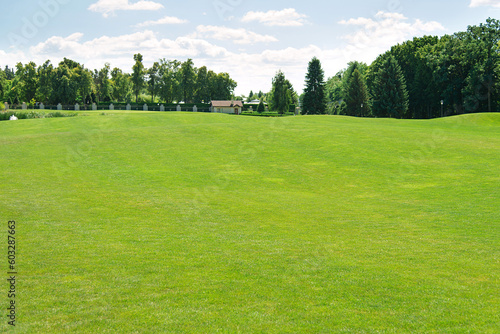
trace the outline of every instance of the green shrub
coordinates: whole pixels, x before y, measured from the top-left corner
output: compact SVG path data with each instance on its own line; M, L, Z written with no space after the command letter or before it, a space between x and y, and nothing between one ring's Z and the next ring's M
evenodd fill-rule
M19 120L24 119L48 118L71 117L78 116L78 113L72 112L62 112L60 111L48 113L43 112L39 111L32 110L23 112L18 111L0 112L0 121L10 120L11 115L15 115Z
M52 112L45 115L45 117L46 118L51 118L68 117L74 117L78 116L78 113L74 112L69 112L65 113L58 111L56 112ZM44 117L40 117L40 118L44 118Z
M0 121L2 121L9 120L10 118L14 113L12 112L0 112Z
M249 112L243 112L242 115L247 116L266 117L275 117L290 116L294 115L293 113L289 113L279 114L279 113L275 111L262 112L252 111L254 112L247 111Z
M265 106L263 102L264 101L260 101L260 102L257 109L258 112L261 113L265 112Z

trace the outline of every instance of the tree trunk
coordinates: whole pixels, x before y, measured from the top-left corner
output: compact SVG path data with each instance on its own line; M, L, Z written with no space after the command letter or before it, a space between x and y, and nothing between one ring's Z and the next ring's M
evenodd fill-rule
M490 81L490 84L488 86L488 112L492 112L491 101L491 88L492 86Z

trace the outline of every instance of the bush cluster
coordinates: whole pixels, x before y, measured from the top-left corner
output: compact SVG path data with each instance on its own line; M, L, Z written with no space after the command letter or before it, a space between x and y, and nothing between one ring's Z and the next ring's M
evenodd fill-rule
M15 115L19 119L25 119L48 118L70 117L74 117L78 115L77 113L65 112L59 112L61 111L47 113L38 111L22 111L24 112L16 111L8 111L6 112L0 112L0 121L10 120L11 115Z
M275 111L261 112L255 111L251 112L249 111L245 111L247 112L243 112L242 115L247 116L251 116L270 117L274 117L289 116L293 116L294 114L295 113L287 112L289 113L279 114L279 113Z

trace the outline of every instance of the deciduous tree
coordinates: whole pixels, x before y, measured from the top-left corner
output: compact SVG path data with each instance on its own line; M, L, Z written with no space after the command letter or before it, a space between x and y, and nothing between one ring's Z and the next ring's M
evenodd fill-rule
M110 69L110 64L106 63L104 67L100 71L95 71L94 76L94 80L96 91L98 98L98 102L107 102L111 101L112 91L112 87L111 83L109 79Z
M113 100L119 102L121 101L130 102L132 94L132 82L129 74L125 74L122 70L118 68L114 68L111 72L111 80L113 84Z
M208 73L207 67L203 66L197 70L196 83L195 102L198 103L204 102L207 103L210 101Z
M143 62L143 56L139 53L134 55L134 59L135 63L133 66L132 71L133 69L132 77L132 81L134 94L136 98L136 103L138 103L138 97L142 90L144 86L144 82L145 72Z
M278 111L278 113L283 114L289 110L290 103L291 97L291 93L289 87L289 83L284 74L280 69L273 79L272 84L271 99L270 101L271 107L274 111Z
M35 98L38 87L38 80L37 67L34 62L30 62L24 66L21 62L16 65L16 75L19 79L20 90L21 94L20 97L23 101L28 103Z
M182 95L180 91L180 69L181 63L176 60L172 60L160 59L160 88L159 95L161 99L167 103L173 103L174 100L180 101L182 99Z
M158 62L154 62L153 66L147 71L148 77L148 89L150 93L151 97L151 103L154 103L155 99L155 97L158 93L160 86L159 81L160 83L160 66Z
M180 71L181 75L181 79L180 83L182 92L183 99L185 103L189 103L193 101L195 91L196 77L194 66L192 59L188 59L188 60L182 63Z
M485 23L478 26L469 26L467 33L467 53L463 56L472 64L472 68L467 78L467 85L464 89L466 107L469 111L484 110L491 112L495 103L494 98L497 89L499 79L498 70L500 63L500 21L489 17Z

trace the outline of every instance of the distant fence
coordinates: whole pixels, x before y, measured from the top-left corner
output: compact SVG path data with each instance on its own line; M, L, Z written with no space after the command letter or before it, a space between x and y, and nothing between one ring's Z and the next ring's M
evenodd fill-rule
M27 105L26 103L10 105L6 103L6 110L23 110L32 109L51 110L80 111L116 110L131 111L146 111L169 112L210 112L210 106L205 104L142 104L112 104L114 103L106 104L81 104L69 105L65 104L51 105L45 105L42 103L38 103L34 105Z

